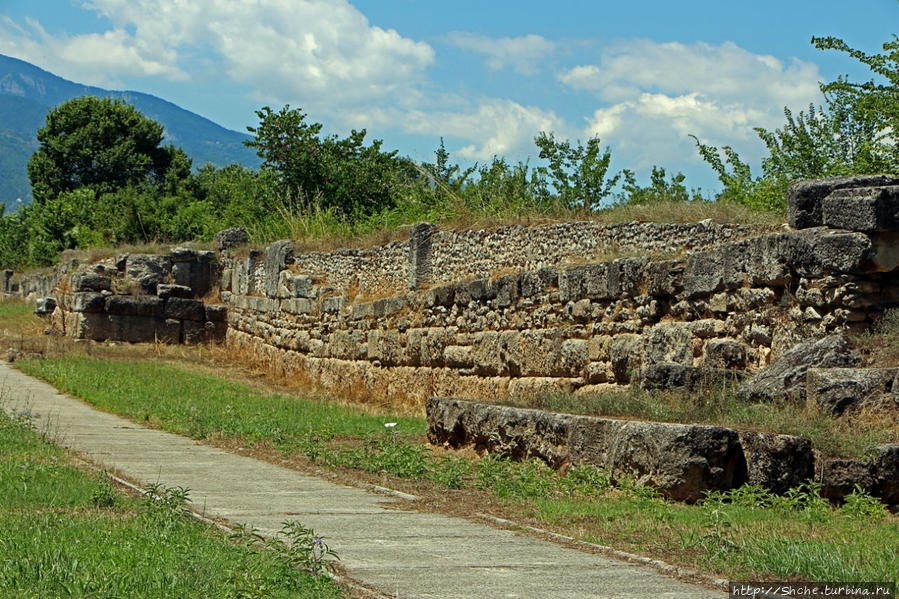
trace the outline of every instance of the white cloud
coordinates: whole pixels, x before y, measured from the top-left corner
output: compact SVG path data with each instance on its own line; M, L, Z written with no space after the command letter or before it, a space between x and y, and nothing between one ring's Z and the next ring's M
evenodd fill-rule
M325 107L389 97L400 102L415 95L415 88L424 78L425 70L434 60L434 51L428 44L403 37L397 32L370 25L365 16L345 0L269 0L263 3L249 0L93 0L83 5L109 19L113 28L99 33L53 37L38 27L20 28L9 22L0 25L4 40L0 48L58 71L65 76L87 80L85 72L103 73L105 79L135 75L162 76L171 79L186 79L191 75L188 58L202 55L230 79L254 88L256 97L276 103L290 103Z
M773 128L783 125L783 106L803 109L809 102L820 101L818 82L820 78L816 65L795 59L785 62L772 56L754 54L728 41L718 46L706 44L659 43L648 40L634 40L604 49L597 64L583 64L570 69L558 77L563 83L573 88L593 92L604 105L588 117L585 134L600 136L624 152L637 157L636 168L644 168L652 163L682 163L685 155L698 160L690 134L715 145L738 144L755 138L753 127Z
M541 131L568 132L564 120L554 113L534 106L525 106L508 99L487 98L463 107L456 106L449 110L433 110L386 111L378 109L354 115L368 122L383 124L393 123L406 133L425 135L436 139L440 136L455 137L470 140L474 142L452 151L454 155L467 160L488 161L495 156L522 157L534 151L533 139Z
M56 37L48 34L38 22L28 19L25 26L19 26L7 17L0 20L0 53L15 56L82 83L97 85L118 85L121 75L159 76L172 80L186 80L188 75L175 64L176 53L172 50L148 49L144 43L131 37L124 30L114 29L99 33Z
M509 67L522 74L531 75L539 71L538 62L555 50L555 44L538 35L533 34L517 37L492 38L465 32L452 32L447 37L449 42L458 47L486 55L485 63L491 70L498 70Z

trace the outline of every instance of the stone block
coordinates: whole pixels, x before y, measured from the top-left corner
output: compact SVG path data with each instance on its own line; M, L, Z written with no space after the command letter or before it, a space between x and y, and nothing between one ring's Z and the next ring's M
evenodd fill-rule
M205 320L205 307L203 302L195 299L177 298L172 297L165 301L165 314L166 318L183 320L200 321Z
M98 292L111 289L111 277L90 272L79 272L72 275L70 282L72 291L77 292Z
M739 431L739 439L745 461L747 474L746 483L760 486L775 493L781 494L813 478L815 461L810 440L801 437L753 431Z
M616 383L629 383L632 377L639 375L644 361L645 339L639 334L621 334L615 336L609 348L609 359Z
M279 240L266 247L264 257L264 287L265 295L270 298L275 298L278 294L278 286L280 273L285 269L287 265L293 263L295 246L293 240Z
M283 297L294 298L314 298L315 294L313 287L316 282L314 278L308 275L296 275L286 271L282 271L284 290Z
M176 284L158 284L156 295L163 299L167 299L171 297L188 298L193 296L193 290L188 286Z
M174 263L185 262L196 262L197 258L197 251L190 248L178 247L172 249L169 254L172 262Z
M213 322L225 322L227 319L227 306L218 304L205 304L205 320Z
M739 371L716 368L698 367L672 363L658 363L647 365L643 367L641 385L644 389L685 390L693 390L708 389L715 385L726 384L731 384L743 378L743 373Z
M496 290L496 306L499 308L508 308L519 298L519 283L520 275L512 273L500 276L492 282Z
M710 339L703 346L703 365L710 368L729 369L742 369L746 367L749 352L749 348L744 344L733 339Z
M440 285L427 290L424 295L424 306L431 307L441 306L447 308L452 306L454 302L455 288L453 285Z
M838 416L849 410L865 405L887 401L893 404L894 380L899 372L899 368L809 368L807 374L807 402L823 412Z
M216 233L214 239L220 252L226 250L246 245L249 240L247 232L243 227L225 229Z
M37 298L34 312L37 316L46 317L54 313L57 307L57 302L55 298L51 297Z
M743 384L738 391L738 396L745 401L768 401L778 398L794 398L804 400L806 396L807 371L811 368L838 368L856 366L861 360L859 355L852 347L848 339L842 335L834 334L819 340L808 341L797 344L777 358Z
M726 257L726 250L720 249L712 249L694 253L688 258L684 270L683 279L683 291L687 298L709 295L724 289Z
M432 278L431 250L433 237L439 231L434 223L421 222L413 225L410 229L409 256L409 289L416 289L426 285Z
M787 206L788 222L791 227L798 229L817 227L824 224L822 201L835 190L850 188L869 187L889 185L899 185L899 177L888 175L862 175L860 176L848 176L798 181L789 185L787 192Z
M535 271L523 273L520 279L520 288L521 296L525 298L531 298L543 294L549 289L559 285L559 273L557 269L553 267L544 267Z
M647 293L651 296L656 297L673 296L679 293L683 288L683 275L686 265L686 261L682 260L669 260L649 263L647 267Z
M651 330L646 343L646 364L665 363L672 363L684 365L692 365L692 336L689 323L668 322L655 325Z
M346 298L343 296L333 296L329 297L325 297L321 299L321 309L323 313L336 313L342 310L346 302Z
M830 227L862 232L890 231L899 228L899 186L887 186L844 189L835 190L822 201L823 224Z
M876 495L889 505L899 505L899 444L881 444L876 447L872 461L872 473L875 479L876 487Z
M207 343L224 340L217 333L217 323L208 321L203 322L190 320L186 320L182 322L183 332L183 342L190 345Z
M472 447L480 453L489 453L503 455L513 459L539 458L556 468L567 462L570 416L546 413L541 411L482 404L451 398L430 398L425 402L428 426L427 437L432 444L457 448Z
M737 432L723 427L649 422L636 422L597 418L579 417L570 424L569 457L572 464L587 464L607 469L616 481L629 476L635 479L637 484L655 488L670 499L692 502L702 499L704 491L729 489L742 484L746 476L745 463Z
M106 298L103 294L94 292L75 292L66 297L66 303L69 310L76 312L102 312L106 306Z
M182 286L190 288L195 296L201 297L205 295L212 289L214 280L214 264L208 263L199 263L195 261L188 262L176 262L172 268L172 277L175 283Z
M872 465L869 460L851 459L833 459L821 458L816 468L820 470L819 479L822 485L820 492L821 496L829 499L838 500L853 492L858 485L865 493L873 494L877 488L877 481L872 472Z
M574 389L574 385L571 379L558 377L515 377L509 382L508 391L510 399L517 399L543 397L550 395L568 394L572 393Z
M159 317L163 315L163 300L157 296L143 295L134 296L126 295L110 295L106 300L106 311L110 314L114 315L133 316L146 316Z
M473 367L475 363L471 346L447 345L443 351L443 361L446 366L452 368L459 368L463 369Z

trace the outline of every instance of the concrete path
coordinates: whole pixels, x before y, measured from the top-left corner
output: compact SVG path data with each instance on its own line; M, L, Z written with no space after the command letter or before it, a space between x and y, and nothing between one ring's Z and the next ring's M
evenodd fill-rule
M726 594L670 579L650 568L555 545L526 535L437 514L387 509L393 499L200 444L184 437L144 427L93 408L0 362L0 395L4 409L27 409L38 415L39 425L50 431L61 445L70 447L104 468L117 470L137 481L189 488L194 508L208 516L223 517L235 524L247 524L270 534L280 529L283 521L295 519L316 531L339 553L341 564L350 577L390 597L432 599L516 598L527 599L633 598L689 598L722 597Z

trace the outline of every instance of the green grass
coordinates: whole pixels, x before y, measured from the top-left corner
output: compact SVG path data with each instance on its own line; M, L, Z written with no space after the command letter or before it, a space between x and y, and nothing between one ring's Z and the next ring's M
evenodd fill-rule
M408 434L422 434L426 428L423 419L365 414L321 401L260 393L247 386L217 377L191 372L174 364L145 361L122 361L98 359L90 356L69 356L42 360L27 360L16 363L23 371L43 379L57 387L102 409L127 416L137 421L151 424L172 432L200 439L211 437L239 437L249 443L264 440L278 447L291 447L309 438L326 440L341 436L360 436L383 431L385 422L397 422L400 430Z
M288 568L282 552L269 552L244 544L230 542L223 534L182 515L179 501L165 502L127 498L117 492L103 476L88 476L72 466L66 454L28 427L27 417L11 418L0 409L0 547L0 596L14 598L174 598L337 598L344 595L330 580ZM178 492L162 490L163 498L178 497Z
M814 486L796 489L781 498L751 487L713 496L698 505L672 504L632 479L613 482L606 472L592 467L576 467L558 473L539 461L514 462L493 455L478 460L450 455L435 455L431 449L416 442L425 425L420 419L392 419L400 424L391 430L382 426L388 418L361 414L347 408L262 393L216 377L199 375L174 365L112 361L73 356L65 358L19 362L23 369L103 408L197 437L239 436L279 447L286 454L298 453L324 467L358 469L396 482L405 480L428 485L440 495L452 489L459 501L475 501L486 493L518 517L577 538L674 561L738 581L770 577L811 580L899 580L899 559L894 550L899 544L899 521L873 498L857 495L836 510L819 497ZM658 408L645 407L647 415L661 416ZM472 511L483 509L481 504L472 504Z

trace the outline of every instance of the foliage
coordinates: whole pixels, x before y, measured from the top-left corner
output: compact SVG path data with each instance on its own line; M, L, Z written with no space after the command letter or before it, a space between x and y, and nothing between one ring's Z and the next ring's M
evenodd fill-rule
M548 161L549 165L546 169L550 182L558 195L562 204L569 207L583 207L594 210L600 207L603 200L609 196L620 178L620 173L606 179L611 159L611 150L607 147L601 151L599 137L590 137L585 145L579 142L574 147L569 140L562 141L556 139L553 133L541 132L535 139L540 158Z
M67 101L49 111L46 120L46 125L38 130L37 136L40 146L29 162L28 173L35 202L39 204L57 197L61 193L87 188L99 195L130 186L160 185L186 177L190 169L190 160L183 151L172 146L161 147L164 134L162 125L144 116L132 106L120 100L85 96Z
M682 173L671 175L666 182L666 171L663 167L653 166L652 169L650 185L645 187L638 186L635 173L628 169L623 170L621 174L624 179L618 201L621 204L638 205L657 204L665 202L684 203L692 201L703 201L701 191L697 189L690 190L684 185L685 177Z
M263 161L262 170L274 176L265 180L272 183L271 191L284 201L290 198L298 198L306 209L314 202L325 208L333 207L343 215L371 214L393 205L393 195L402 176L406 161L396 158L396 152L381 152L382 140L375 140L368 146L364 145L366 130L353 130L348 137L341 139L336 136L321 136L321 123L306 123L306 114L299 110L285 106L277 113L268 106L255 112L261 123L255 127L247 127L255 138L244 143L255 150Z
M873 74L883 80L854 83L842 78L820 85L827 106L817 108L811 103L807 112L800 111L796 117L788 107L784 107L785 123L782 128L771 131L761 128L754 129L767 148L768 155L763 159L761 176L753 177L748 166L731 147L716 148L702 143L693 135L699 154L715 171L724 187L718 199L745 204L757 209L783 211L785 207L785 191L792 180L842 175L899 172L899 58L899 39L894 35L892 40L883 44L883 53L869 54L852 48L842 40L832 37L813 38L812 42L818 49L841 51L869 68Z

